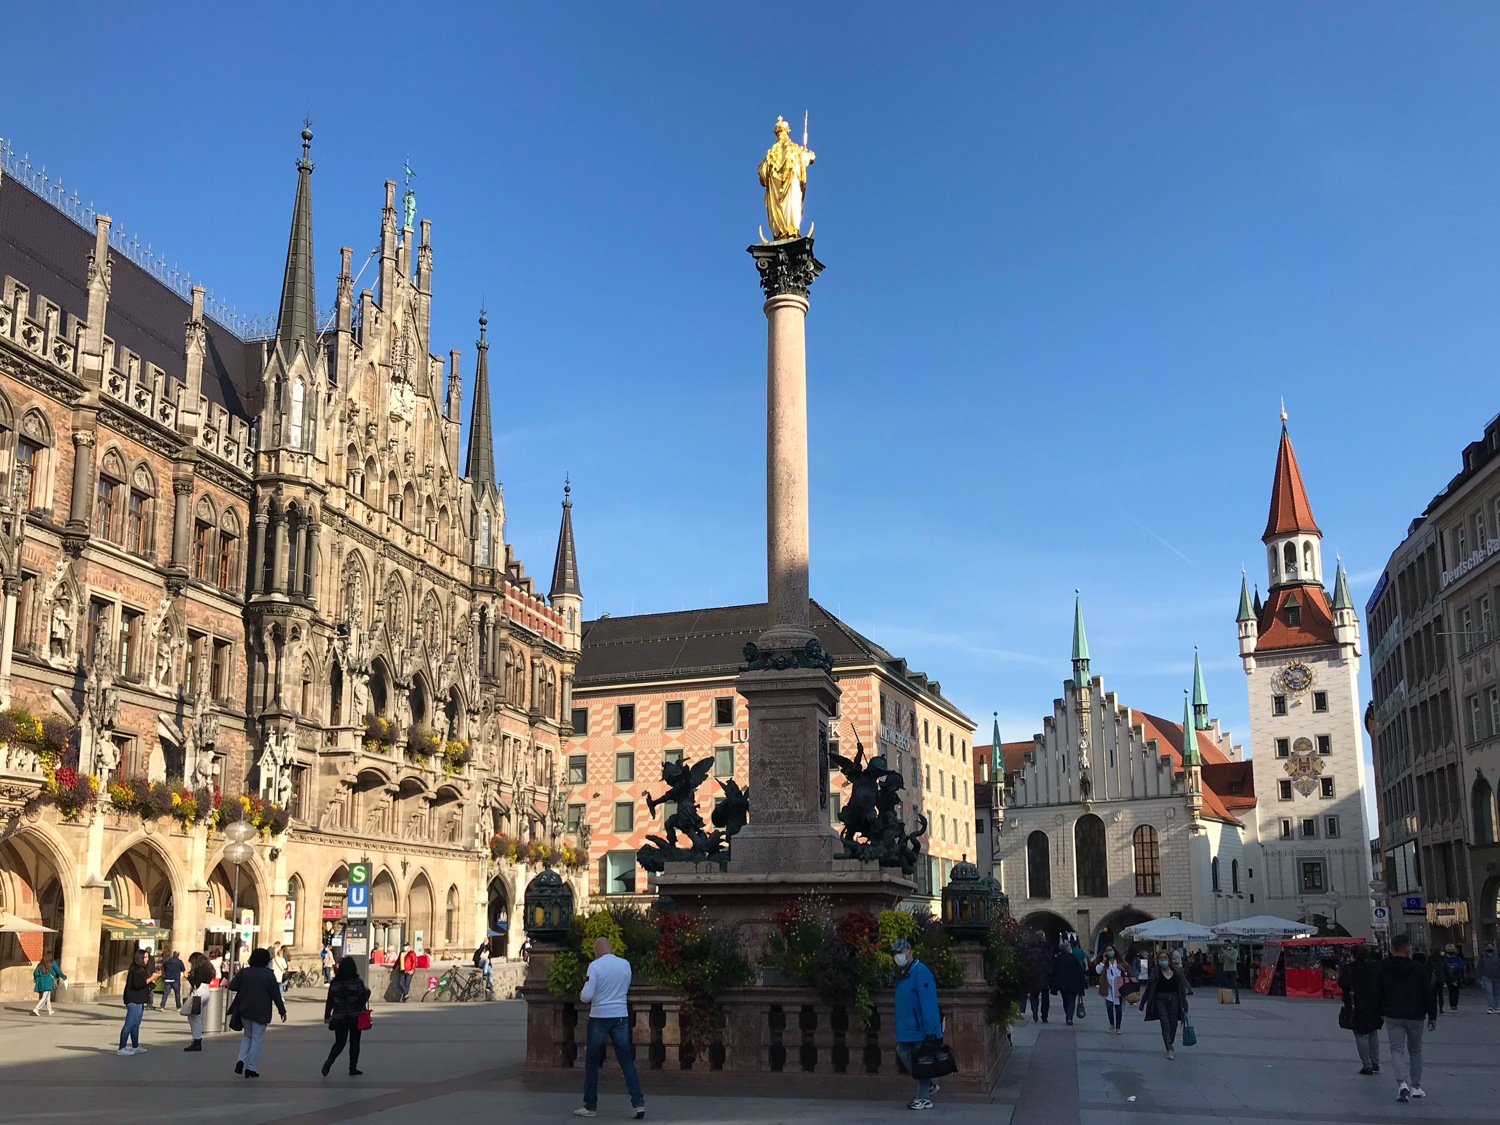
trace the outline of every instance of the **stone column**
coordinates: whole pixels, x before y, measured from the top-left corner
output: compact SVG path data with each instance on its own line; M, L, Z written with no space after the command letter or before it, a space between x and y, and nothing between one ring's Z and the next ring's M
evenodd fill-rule
M302 591L305 598L316 607L317 603L319 558L318 553L320 524L310 519L307 525L307 536L305 548L310 565L304 568L310 580Z
M17 607L17 595L20 589L20 578L16 576L5 576L3 583L3 619L0 623L0 707L8 707L10 703L14 632Z
M805 319L809 306L806 292L823 267L813 256L811 238L751 248L766 297L764 308L768 326L767 375L767 566L769 629L760 637L760 647L773 650L799 650L814 638L809 626L809 547Z
M190 568L191 526L191 496L193 488L193 481L191 476L173 478L174 504L171 568L186 573ZM185 467L191 473L191 463Z
M283 512L276 515L272 520L270 526L270 541L269 548L272 553L272 579L270 592L286 594L288 587L288 551L287 515Z
M251 565L248 587L252 594L269 592L263 588L262 579L264 568L264 558L267 547L269 516L263 511L256 515L252 534Z
M306 522L299 513L294 522L289 519L290 526L287 567L286 592L293 596L301 594L301 580L303 553L306 542Z
M82 420L90 429L75 429L72 435L74 458L69 515L69 525L88 529L91 521L91 507L92 491L89 486L92 475L92 452L95 442L95 436L92 428L95 418L91 415Z

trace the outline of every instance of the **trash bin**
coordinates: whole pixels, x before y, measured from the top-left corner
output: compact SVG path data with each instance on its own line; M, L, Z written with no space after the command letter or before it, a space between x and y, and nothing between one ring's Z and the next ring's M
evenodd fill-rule
M203 1026L206 1034L220 1033L226 1031L228 996L228 989L219 985L210 988L203 1015Z

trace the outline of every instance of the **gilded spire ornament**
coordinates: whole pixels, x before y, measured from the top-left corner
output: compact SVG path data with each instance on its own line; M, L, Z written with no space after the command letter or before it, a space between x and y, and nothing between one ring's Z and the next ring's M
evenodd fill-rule
M790 139L790 125L779 115L773 129L777 140L768 150L758 169L759 182L765 189L765 206L774 242L801 238L802 213L808 169L815 161L815 155L807 146L807 129L805 116L803 141L800 145Z

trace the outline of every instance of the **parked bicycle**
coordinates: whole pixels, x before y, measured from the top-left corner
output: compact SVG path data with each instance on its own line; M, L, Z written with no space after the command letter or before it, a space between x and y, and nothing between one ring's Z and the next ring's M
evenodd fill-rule
M284 991L300 988L325 987L320 971L316 971L305 968L296 968L288 971L283 978L282 987Z
M488 1000L493 998L493 989L482 972L478 970L455 967L445 971L438 977L437 982L423 993L421 1000L454 1001Z

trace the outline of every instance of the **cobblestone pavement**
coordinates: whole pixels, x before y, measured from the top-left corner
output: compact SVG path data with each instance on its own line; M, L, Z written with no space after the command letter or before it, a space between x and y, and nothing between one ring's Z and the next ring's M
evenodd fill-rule
M519 1003L377 1005L374 1029L365 1036L361 1078L338 1066L326 1080L317 1072L331 1039L320 1023L321 1001L293 995L290 1022L271 1026L258 1080L238 1079L232 1072L238 1036L210 1036L202 1053L184 1053L186 1023L174 1014L151 1012L143 1025L144 1055L116 1056L120 1008L59 1005L55 1016L32 1018L23 1005L0 1005L0 1120L55 1125L170 1121L289 1125L365 1122L389 1125L561 1122L580 1102L576 1093L527 1089L520 1081L525 1012ZM1399 1105L1387 1058L1382 1076L1361 1078L1351 1036L1337 1028L1333 1003L1247 997L1240 1007L1209 1005L1201 992L1192 1011L1200 1041L1167 1062L1155 1027L1128 1011L1123 1036L1106 1035L1102 1006L1074 1025L1018 1023L1014 1055L991 1102L957 1103L939 1096L937 1108L916 1120L974 1125L1073 1125L1316 1122L1451 1125L1494 1121L1500 1100L1500 1016L1487 1016L1473 994L1427 1038L1426 1101ZM688 1123L862 1123L913 1119L902 1104L773 1098L774 1080L736 1090L734 1097L655 1093L645 1072L649 1120ZM612 1063L602 1076L600 1120L630 1118L622 1084Z

